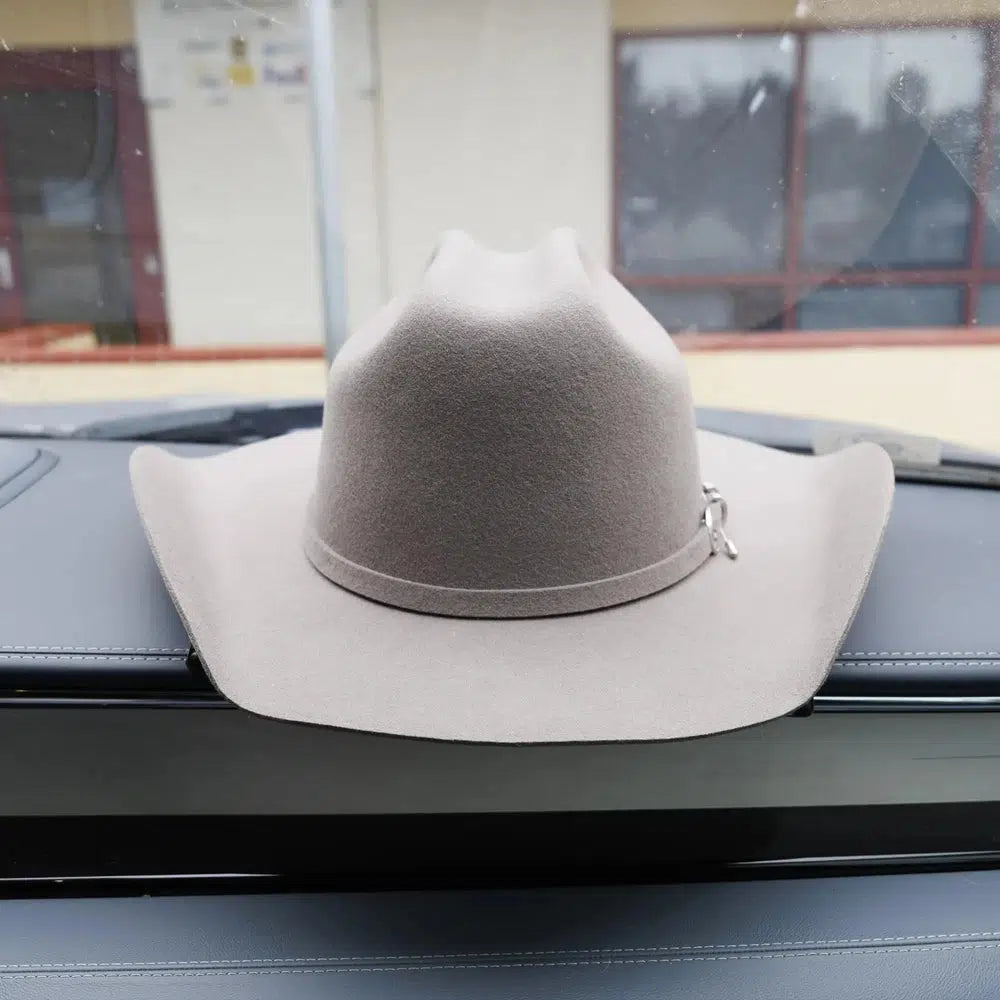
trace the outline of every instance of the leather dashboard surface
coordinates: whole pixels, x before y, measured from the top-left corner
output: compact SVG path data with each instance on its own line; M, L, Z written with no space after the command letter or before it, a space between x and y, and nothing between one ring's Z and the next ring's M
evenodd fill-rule
M209 687L184 664L189 644L148 550L131 498L126 464L134 445L124 442L55 440L38 443L50 459L42 475L0 507L0 689L31 691L67 690L190 691ZM1000 618L997 614L996 558L1000 550L1000 490L900 482L885 540L866 596L825 689L825 694L875 696L904 692L910 695L1000 694ZM19 449L8 464L19 467L26 461L24 443L0 441L0 448ZM171 447L185 454L210 454L219 448L192 445Z
M4 901L0 905L0 999L41 998L310 998L573 998L755 997L824 999L865 997L906 1000L995 997L1000 976L1000 871L600 888L335 894L198 896Z

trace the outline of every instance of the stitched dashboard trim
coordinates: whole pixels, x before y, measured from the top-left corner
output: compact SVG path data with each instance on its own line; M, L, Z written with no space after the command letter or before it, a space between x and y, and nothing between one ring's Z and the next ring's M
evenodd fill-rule
M706 955L636 958L613 958L546 961L504 962L372 966L340 966L324 968L246 968L224 969L71 972L32 972L0 973L2 979L74 979L179 978L241 976L353 974L532 968L565 968L599 966L665 965L682 963L796 959L800 958L847 957L1000 949L1000 942L977 943L826 950L794 951L752 954Z
M385 962L495 958L526 958L581 955L586 956L612 956L624 954L650 954L655 958L657 952L737 951L800 948L848 948L871 945L903 945L924 942L946 943L962 940L1000 938L1000 930L831 939L811 939L756 942L742 942L598 948L469 952L455 952L300 957L296 956L240 959L168 960L153 962L134 961L130 962L40 963L16 963L0 964L0 970L84 970L89 969L195 967L262 964L328 964L354 962Z

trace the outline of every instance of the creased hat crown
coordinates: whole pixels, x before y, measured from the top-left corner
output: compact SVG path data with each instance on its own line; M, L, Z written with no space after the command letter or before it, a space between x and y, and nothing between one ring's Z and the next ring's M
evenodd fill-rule
M522 253L489 252L460 232L446 233L413 295L391 302L345 344L330 371L317 479L306 531L306 552L316 568L336 583L388 604L446 614L507 617L585 610L644 596L685 576L709 553L702 528L704 501L698 466L692 399L684 365L668 334L610 274L586 261L571 230L556 230L532 250Z

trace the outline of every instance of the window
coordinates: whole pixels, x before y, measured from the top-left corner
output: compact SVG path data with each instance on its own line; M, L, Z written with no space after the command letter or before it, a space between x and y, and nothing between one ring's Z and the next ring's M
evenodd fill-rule
M962 324L962 294L955 286L900 285L891 287L832 286L804 292L799 307L799 325L804 329L824 330L848 327L858 329L924 326L929 327L956 326Z
M826 268L906 269L960 267L967 263L974 198L969 184L979 132L978 111L984 81L982 36L975 30L930 29L874 33L823 33L810 39L806 79L805 189L801 257L804 264Z
M984 285L980 290L978 301L978 322L985 325L1000 325L1000 285Z
M666 54L660 40L650 39L624 43L621 50L622 114L621 170L623 179L618 224L621 263L632 274L722 273L755 270L777 271L782 265L786 175L785 149L794 69L794 45L769 36L741 42L726 38L683 39L672 42ZM738 176L722 165L741 163Z
M988 172L988 180L984 186L983 198L985 215L984 228L984 260L987 265L995 268L1000 266L1000 39L998 37L996 51L997 63L992 66L993 71L990 76L989 104L986 133L984 137L984 146L988 146L992 156L987 168Z
M757 287L714 289L668 289L639 287L634 290L635 295L666 329L676 332L693 332L703 329L748 330L775 330L781 328L783 307L780 289L768 287Z
M965 326L997 317L990 285L1000 284L1000 97L996 92L998 37L993 25L891 29L764 31L618 37L614 255L619 276L672 331Z
M64 325L77 327L100 344L162 343L167 341L164 293L146 112L138 87L134 50L79 47L24 51L5 44L0 54L0 330Z

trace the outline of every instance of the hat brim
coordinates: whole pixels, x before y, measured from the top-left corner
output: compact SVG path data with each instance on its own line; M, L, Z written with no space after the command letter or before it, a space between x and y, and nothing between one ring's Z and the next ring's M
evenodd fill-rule
M715 556L680 583L638 601L587 613L532 619L460 619L416 613L376 603L333 584L314 569L303 552L304 515L316 474L320 432L300 432L207 458L180 458L159 447L141 446L132 455L131 473L137 505L160 570L214 685L237 706L268 718L435 740L520 744L670 740L742 728L782 716L802 706L822 685L863 595L889 514L894 478L889 456L875 445L860 444L822 458L792 455L733 438L698 432L702 477L720 488L730 507L728 530L739 547L738 560Z

